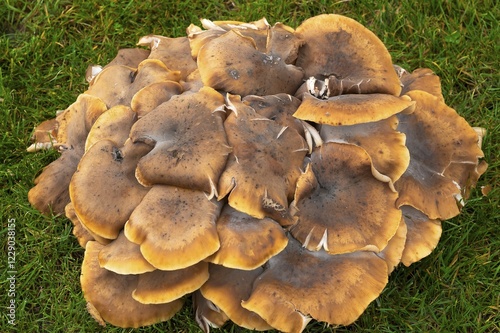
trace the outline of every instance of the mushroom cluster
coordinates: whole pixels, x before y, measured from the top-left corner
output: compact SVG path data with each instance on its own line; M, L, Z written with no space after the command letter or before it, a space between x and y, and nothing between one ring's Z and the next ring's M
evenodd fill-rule
M138 327L168 320L182 307L185 298L192 295L196 320L205 333L229 320L248 329L302 332L311 318L333 325L347 325L355 321L386 286L390 274L400 262L407 266L428 255L437 246L441 233L441 221L457 215L486 166L480 145L483 129L473 128L444 102L439 79L430 69L418 69L410 73L392 63L390 53L376 35L354 20L340 15L327 14L309 18L295 29L278 22L272 26L264 19L251 23L201 20L202 27L190 25L186 37L170 38L151 34L138 40L139 48L122 49L107 66L90 66L87 72L89 87L70 107L37 128L35 141L29 151L55 146L62 155L43 170L29 193L29 202L41 212L64 214L74 223L74 234L85 251L80 280L88 311L99 323L127 327Z

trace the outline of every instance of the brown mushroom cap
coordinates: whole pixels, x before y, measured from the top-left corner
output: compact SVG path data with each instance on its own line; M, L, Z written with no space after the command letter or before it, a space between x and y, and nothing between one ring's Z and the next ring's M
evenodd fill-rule
M226 168L220 177L218 191L220 199L229 194L229 205L240 211L260 219L266 216L273 218L284 224L289 224L288 203L288 198L293 196L296 181L300 174L303 159L308 149L303 138L293 128L285 128L278 125L273 121L257 114L254 109L241 102L238 96L229 96L230 107L233 111L224 122L229 144L233 147L233 151L229 156Z
M94 241L89 241L86 246L85 256L82 265L82 271L80 279L83 293L85 298L98 313L101 318L113 325L121 327L137 327L149 325L170 319L183 306L183 301L179 299L170 303L160 304L143 304L133 299L132 294L137 285L138 279L138 275L123 275L117 274L100 267L98 259L98 254L104 246Z
M140 183L146 186L150 186L154 184L164 184L201 190L211 194L226 163L227 156L230 151L224 131L222 118L219 112L215 112L223 109L224 99L219 93L208 87L204 87L199 92L176 96L161 105L136 122L131 130L130 137L134 142L144 142L154 146L153 150L138 162L136 176Z
M409 266L413 263L418 261L427 256L435 249L439 241L442 231L441 221L436 219L429 219L425 214L410 206L402 206L401 208L405 222L407 226L407 238L401 261L405 266Z
M139 245L129 241L125 236L123 231L121 231L117 238L103 248L98 255L100 267L101 267L118 274L141 274L153 271L157 268L153 266L145 259L140 251Z
M156 35L150 35L142 37L138 42L137 45L145 46L149 46L151 51L148 59L156 59L162 62L171 70L180 72L180 79L185 80L185 78L197 68L196 62L190 55L190 45L187 37L182 37L172 38Z
M454 180L444 176L445 169L452 163L463 163L478 164L478 159L484 155L478 145L478 136L466 121L437 97L423 91L414 90L407 93L416 103L416 107L413 113L397 115L400 121L398 129L406 135L407 139L406 144L410 153L410 163L406 171L394 185L399 193L398 206L410 205L428 215L430 219L447 219L455 216L460 212L455 197L460 194L460 188Z
M148 58L150 51L142 48L125 48L123 49L119 49L115 58L108 63L104 68L111 66L117 65L121 65L130 67L137 68L142 61Z
M58 125L56 117L48 120L44 121L34 128L34 132L31 138L32 144L27 148L27 152L35 152L40 150L49 149L53 147L57 142L57 131Z
M393 67L391 57L385 46L375 34L356 21L344 16L332 14L325 14L306 19L296 30L296 35L305 42L299 50L296 65L304 69L306 77L314 76L320 79L331 77L337 79L338 86L345 80L352 84L344 84L345 89L356 83L359 87L359 93L381 93L399 96L401 88L399 79Z
M246 37L236 30L232 30L205 44L200 50L198 56L198 66L203 83L208 86L242 96L251 95L270 95L280 93L294 94L302 82L303 74L300 69L292 65L287 65L280 55L262 53L258 50L254 40L250 37Z
M98 117L108 109L103 101L96 97L85 94L80 94L74 103L69 106L65 111L58 115L56 119L57 125L57 147L62 153L58 159L47 166L43 171L35 180L35 186L28 192L28 199L31 204L40 211L46 214L52 212L58 214L63 214L66 206L70 201L68 187L72 176L84 152L84 146L86 138L91 128Z
M336 126L341 125L352 125L386 119L414 105L410 98L406 96L400 97L384 94L353 94L331 97L326 100L319 99L309 94L304 94L302 103L294 114L296 118L322 124L332 125Z
M302 122L293 116L293 115L299 106L301 101L297 98L287 94L278 94L274 95L262 96L251 95L245 96L242 100L243 102L251 107L259 114L274 121L281 126L286 127L294 128L299 134L303 135L304 133Z
M87 242L96 240L90 233L87 229L86 230L78 219L74 210L73 204L70 201L65 207L65 216L73 223L73 228L72 233L76 238L81 247L85 248Z
M92 145L81 160L69 186L70 196L77 215L86 228L95 234L108 239L115 239L132 212L149 190L138 183L135 177L135 170L138 160L152 148L142 143L133 144L129 140L123 147L117 146L114 142L107 140L101 140Z
M291 229L291 234L310 250L319 250L323 247L330 253L335 254L346 253L361 250L372 250L377 252L385 248L388 242L395 235L401 219L401 211L395 207L397 193L393 192L387 184L379 181L373 176L371 160L365 150L354 145L335 143L326 143L312 153L311 162L302 176L298 180L293 206L298 210L295 215L297 222Z
M371 159L376 170L382 174L388 176L393 183L398 180L408 167L410 160L409 152L405 144L406 140L406 136L402 133L396 130L399 122L395 115L379 121L346 126L337 126L321 125L320 134L324 142L334 142L354 144L361 147L366 150Z
M28 199L31 205L44 214L63 214L65 207L70 201L68 186L80 160L83 150L78 150L71 149L62 152L61 156L56 160L52 162L44 168L42 173L34 179L35 186L30 189L28 193Z
M217 251L220 245L215 222L220 214L221 204L213 200L209 200L204 192L163 185L155 185L149 191L138 206L134 210L124 228L126 237L131 241L140 245L141 252L148 262L157 268L163 270L175 270L185 268L195 264Z
M407 238L407 226L404 219L402 218L396 233L390 240L385 248L380 252L377 255L386 261L388 268L388 273L391 274L396 267L401 261Z
M145 304L158 304L171 302L182 297L187 294L199 289L209 278L208 262L200 262L196 264L182 269L171 271L167 271L157 270L139 275L138 279L138 283L136 288L132 295L135 300Z
M138 91L134 96L131 101L131 107L137 115L139 119L144 116L158 106L164 102L168 101L170 98L183 92L183 88L178 82L172 81L163 81L154 83L147 86Z
M242 302L243 307L258 314L272 326L277 329L284 332L301 332L309 320L309 315L318 320L334 325L348 325L358 318L366 308L382 291L388 280L388 273L385 261L372 252L359 252L336 255L331 255L323 251L312 252L302 247L298 241L290 237L287 247L277 255L270 259L264 273L259 276L253 284L253 290L248 300Z
M415 70L411 73L404 73L401 77L401 83L403 86L401 93L401 95L407 94L410 91L415 90L419 90L427 92L437 97L440 101L444 102L444 98L442 94L440 78L431 70L427 68L420 68Z
M131 128L133 124L137 119L137 115L130 107L122 105L118 105L111 108L99 116L93 125L89 132L85 142L85 152L96 142L102 140L109 140L114 142L118 146L124 145L127 139Z
M193 293L193 307L195 310L195 319L199 326L203 331L205 333L210 333L210 327L219 328L226 323L229 319L226 314L210 301L208 300L202 295L200 290L198 290Z
M254 281L262 274L263 270L261 267L251 270L242 270L232 269L217 265L210 265L210 276L206 283L200 289L202 296L211 301L227 315L231 321L244 328L258 330L268 330L273 328L257 314L242 307L242 301L246 299L250 296Z
M223 209L217 223L217 229L221 245L219 250L213 255L206 259L212 263L222 265L226 267L247 270L252 270L262 265L270 258L284 249L287 243L287 238L281 226L272 219L266 218L260 220L238 211L226 205Z
M162 61L155 59L146 59L140 63L137 69L136 68L120 65L110 66L105 68L95 77L86 93L100 98L105 102L108 107L112 107L116 105L123 105L130 106L130 103L135 93L152 83L168 81L180 81L180 72L170 70Z

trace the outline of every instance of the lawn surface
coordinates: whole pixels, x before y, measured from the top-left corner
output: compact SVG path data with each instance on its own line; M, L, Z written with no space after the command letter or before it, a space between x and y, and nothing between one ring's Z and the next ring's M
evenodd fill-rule
M1 332L78 332L199 332L189 303L170 321L147 328L132 330L98 326L86 311L79 280L83 252L71 232L71 223L64 217L42 216L27 203L27 193L39 171L59 155L53 151L30 154L25 152L33 127L43 120L54 117L56 110L66 109L87 86L84 75L88 64L105 64L113 58L119 48L132 47L142 35L157 34L173 37L182 36L190 23L199 24L199 18L252 21L265 16L271 24L279 21L296 28L305 18L322 13L342 14L357 20L374 32L386 45L396 63L410 70L422 67L430 68L441 77L445 101L473 125L486 128L488 132L483 145L486 159L490 166L459 217L444 222L441 242L430 256L409 267L397 267L382 295L372 303L356 323L348 327L333 328L312 321L306 332L500 332L500 161L500 92L499 83L500 27L500 8L489 0L425 1L300 1L168 1L76 1L4 0L0 6L0 107L1 144L0 155L1 244L7 253L9 222L15 231L16 259L9 269L7 254L2 256L0 279ZM15 326L8 324L8 304L15 299ZM15 298L9 296L11 270L15 271ZM241 328L228 324L216 332L244 332ZM492 189L488 196L481 195L480 186L491 185Z

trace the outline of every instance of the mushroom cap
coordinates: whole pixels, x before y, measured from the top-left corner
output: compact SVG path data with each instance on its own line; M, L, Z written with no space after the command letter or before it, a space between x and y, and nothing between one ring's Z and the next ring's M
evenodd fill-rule
M232 94L244 96L249 95L269 95L281 93L293 94L302 82L303 74L302 70L292 65L287 65L279 54L266 54L258 50L254 40L250 37L246 37L236 30L231 30L205 44L199 51L197 61L201 78L204 84L213 88L223 90Z
M254 281L262 274L263 270L261 267L251 270L244 270L232 269L217 265L209 265L210 276L206 283L199 289L204 297L209 300L228 316L231 321L244 328L255 330L268 330L273 328L257 314L242 307L242 301L246 299L250 296Z
M401 219L401 211L396 208L397 193L393 192L387 184L378 180L373 176L371 159L364 149L354 145L335 143L326 143L312 152L311 162L297 182L297 189L292 206L296 208L295 218L297 222L291 229L291 234L309 250L319 250L323 247L328 252L334 254L346 253L362 250L372 250L378 252L385 248L388 242L395 235Z
M399 225L395 235L390 239L386 247L380 252L377 255L386 261L388 268L388 273L391 274L398 264L401 262L407 238L407 226L404 218L402 218Z
M84 149L84 145L89 132L95 122L107 109L106 105L100 98L86 94L80 94L75 102L68 107L64 112L57 116L58 127L57 138L58 145L60 150L65 149L75 149L79 148Z
M31 140L33 143L27 148L27 152L34 152L45 149L49 149L53 147L57 142L57 135L58 123L56 117L48 120L44 121L35 127Z
M315 123L337 126L342 125L352 125L386 119L408 108L413 107L414 104L408 96L398 97L386 94L353 94L331 97L326 100L319 99L309 94L304 94L302 103L293 116L299 119L316 122Z
M104 101L109 108L118 105L123 105L130 106L131 101L135 93L152 83L168 81L180 81L180 72L170 70L162 61L155 59L146 59L140 63L137 68L127 66L119 65L110 66L103 69L94 79L88 90L84 93L98 97Z
M113 142L118 146L123 146L128 138L130 130L133 124L137 119L137 115L130 107L122 105L118 105L109 109L100 115L96 120L88 133L85 143L85 152L96 142L102 140L109 140Z
M264 272L254 281L251 296L242 302L243 307L258 314L273 327L283 332L301 332L309 320L309 316L333 325L348 325L357 319L366 308L382 291L388 280L387 263L372 252L356 252L347 254L331 255L323 251L308 251L297 241L290 236L287 247L277 255L270 259Z
M217 230L221 245L219 250L213 255L206 259L212 263L235 269L250 270L254 269L262 265L270 258L283 250L287 243L287 238L281 226L275 221L269 218L257 219L246 214L238 211L226 205L223 209L217 223Z
M183 90L182 86L177 82L173 81L163 81L159 82L153 83L141 89L134 95L131 101L131 107L137 115L138 119L142 117L164 102L168 101L173 96L181 94Z
M125 328L128 327L137 327L149 325L170 319L183 306L183 301L179 299L169 303L159 304L143 304L133 299L132 294L136 287L138 282L138 275L120 275L100 267L98 258L98 254L104 246L94 241L87 242L84 259L82 265L82 271L80 279L83 293L86 300L98 314L100 318L113 325Z
M34 182L35 186L30 189L28 193L28 200L33 207L45 214L63 214L65 210L65 206L70 202L70 199L68 187L82 155L84 150L71 149L63 151L60 157L45 167L40 175L35 178Z
M115 273L124 275L127 274L142 274L156 270L156 268L149 263L144 257L140 251L140 247L126 238L122 229L117 238L102 248L98 255L99 262L99 266Z
M407 226L407 235L404 249L401 260L405 266L409 266L427 256L434 250L438 243L442 233L441 221L436 219L429 219L425 214L410 206L401 206L405 223Z
M395 184L395 188L399 193L398 206L409 205L423 212L431 219L448 219L457 215L459 210L455 197L460 194L460 187L456 181L443 175L450 163L468 163L477 165L479 157L483 157L483 153L479 147L477 134L462 117L436 97L423 91L413 90L407 94L417 103L413 113L397 115L400 121L398 129L406 135L406 144L410 153L410 163L406 171Z
M180 72L180 79L185 80L185 78L197 68L196 62L190 55L190 44L187 37L183 37L171 38L158 35L148 35L140 38L137 45L145 46L149 46L151 52L148 59L156 59L162 62L171 70Z
M83 157L78 165L78 169L74 174L69 185L69 193L75 209L76 214L87 229L93 233L104 238L111 239L117 238L119 233L132 212L149 190L138 183L135 177L135 170L138 160L152 149L145 144L139 143L135 144L129 141L122 147L116 145L112 140L101 140L92 145Z
M289 127L295 129L299 134L303 135L304 133L302 122L293 116L293 115L299 106L301 101L297 98L287 94L277 94L275 95L261 96L249 95L242 98L243 103L250 106L259 114L274 121L283 127Z
M182 269L170 271L155 270L138 276L138 283L136 288L132 295L135 300L145 304L158 304L171 302L199 289L209 278L208 262L200 262L191 266Z
M130 133L130 137L133 142L143 142L154 146L153 150L138 162L136 176L140 183L146 186L150 186L154 184L164 184L201 190L211 194L226 163L230 148L227 143L222 120L219 110L223 110L224 100L220 94L211 88L205 86L199 92L176 96L161 105L136 122Z
M193 293L193 307L195 310L195 319L199 326L203 331L205 333L209 333L210 327L219 328L226 323L229 319L226 314L210 301L202 295L200 290L198 290Z
M440 79L433 71L427 68L420 68L415 70L411 73L404 73L401 77L401 83L403 87L401 93L401 95L407 94L410 91L415 90L419 90L427 92L437 97L440 101L444 102L444 98L442 94L441 84Z
M79 243L84 249L87 242L90 241L94 241L94 240L103 245L108 245L111 241L110 239L107 239L93 233L84 226L76 214L72 201L65 206L65 213L66 217L72 221L74 229L73 228L73 233L79 242Z
M288 203L288 198L293 196L296 181L300 174L303 160L308 149L303 138L293 129L280 126L273 121L257 114L254 109L241 102L238 96L229 96L228 101L233 112L229 115L224 124L229 143L233 148L224 171L221 175L218 186L219 200L228 195L229 205L240 211L260 219L266 216L273 218L284 224L289 224Z
M177 270L194 265L217 251L220 245L215 222L219 216L221 204L214 200L209 200L204 192L163 185L154 185L134 210L124 228L125 236L131 241L140 245L141 252L147 261L157 268L163 270Z
M344 16L333 14L323 14L305 20L296 30L296 34L304 43L299 50L296 65L304 69L306 77L314 76L321 79L333 76L340 81L346 79L353 83L359 82L359 93L381 93L399 96L401 89L399 78L394 70L391 57L382 41L372 32L356 21ZM346 83L345 87L350 86Z
M410 155L406 145L406 136L402 133L396 130L399 122L397 116L392 116L388 118L374 122L364 123L354 125L340 126L321 125L320 134L324 142L334 142L355 144L365 149L372 160L374 168L382 174L389 177L393 183L397 181L406 170L410 162Z

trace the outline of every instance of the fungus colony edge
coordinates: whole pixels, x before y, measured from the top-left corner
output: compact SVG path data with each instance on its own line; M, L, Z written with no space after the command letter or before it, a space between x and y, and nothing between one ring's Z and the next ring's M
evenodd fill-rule
M424 68L409 72L393 64L388 50L374 34L359 23L341 15L325 14L308 19L295 29L280 23L272 26L264 19L251 23L201 20L202 26L189 25L186 37L170 38L151 34L140 39L138 48L122 49L106 67L90 66L87 72L88 89L64 111L35 129L35 141L28 151L55 147L62 154L44 169L29 192L29 202L43 213L65 214L74 224L74 234L85 251L81 274L81 285L89 312L98 322L124 327L138 327L168 320L181 308L186 297L192 296L196 320L205 333L229 320L248 329L301 332L312 318L333 325L350 325L385 288L389 275L401 261L406 267L428 255L437 246L441 233L441 221L457 215L486 166L480 145L484 129L472 127L443 101L439 76Z

